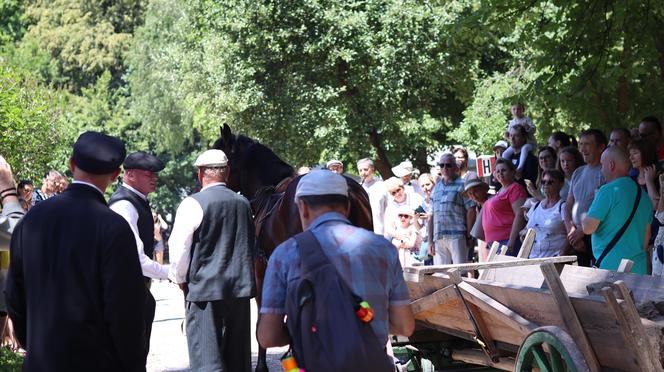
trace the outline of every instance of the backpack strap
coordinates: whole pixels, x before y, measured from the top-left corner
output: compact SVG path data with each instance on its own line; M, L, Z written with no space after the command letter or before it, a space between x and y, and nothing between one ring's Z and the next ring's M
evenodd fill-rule
M302 276L316 268L326 264L330 263L329 259L324 253L318 240L310 230L306 230L294 236L296 241L298 254L300 258L301 270L301 274Z
M633 207L631 213L625 223L610 242L606 246L602 253L593 266L594 267L599 268L603 260L606 256L613 248L617 243L619 239L620 239L631 222L640 203L642 192L641 187L635 182L634 182L637 189L637 193Z

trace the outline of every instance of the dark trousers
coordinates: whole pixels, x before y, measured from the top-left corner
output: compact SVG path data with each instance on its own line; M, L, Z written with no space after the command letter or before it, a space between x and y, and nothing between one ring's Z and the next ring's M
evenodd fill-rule
M150 342L152 325L154 320L156 308L156 302L149 288L152 280L148 279L145 284L147 293L145 307L145 316L146 338L146 349L149 353L150 346Z
M215 371L250 372L251 368L251 336L250 313L250 298L243 298L203 302L186 302L186 322L190 367L192 371L209 372Z
M591 235L585 235L583 239L586 249L586 251L582 252L576 251L577 259L577 264L580 266L589 267L594 264L595 258L593 257L592 248Z

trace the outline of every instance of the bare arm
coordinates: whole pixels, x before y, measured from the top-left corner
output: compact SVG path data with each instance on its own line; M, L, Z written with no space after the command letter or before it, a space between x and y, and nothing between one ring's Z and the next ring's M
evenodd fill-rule
M570 188L570 192L568 192L567 200L565 204L564 211L564 221L566 229L568 233L569 234L574 226L572 218L572 209L575 202L575 199L573 194Z
M512 225L511 231L508 243L508 250L511 251L514 249L515 242L517 241L519 235L519 231L525 226L525 220L521 211L521 206L525 203L525 198L521 198L512 203L512 209L515 216L515 219Z
M466 222L467 230L466 234L468 237L473 226L474 226L477 215L476 207L472 207L467 210L466 215Z
M400 335L405 336L409 336L414 332L415 323L414 316L410 305L402 305L398 306L389 306L389 328L390 334Z
M592 217L586 216L584 218L582 222L583 230L584 234L589 235L595 232L600 224L600 220L596 219Z
M646 186L648 194L652 202L654 209L658 204L660 197L659 193L657 189L657 174L655 165L651 165L644 169L644 177L646 182Z
M257 339L259 344L264 348L288 345L290 342L290 337L284 321L284 314L260 314L259 317L257 329Z

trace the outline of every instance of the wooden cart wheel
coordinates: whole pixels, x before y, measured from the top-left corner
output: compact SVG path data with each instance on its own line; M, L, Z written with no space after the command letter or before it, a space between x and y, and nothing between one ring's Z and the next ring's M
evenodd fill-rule
M528 335L519 349L517 357L515 371L521 372L526 371L531 371L536 368L542 372L587 372L589 369L581 352L576 345L573 340L564 330L559 327L553 326L543 326L535 329Z

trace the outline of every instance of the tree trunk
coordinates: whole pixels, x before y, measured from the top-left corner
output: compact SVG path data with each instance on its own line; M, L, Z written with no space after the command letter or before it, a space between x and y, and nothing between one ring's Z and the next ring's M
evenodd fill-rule
M374 162L376 170L380 173L383 179L387 179L395 175L393 173L391 169L392 166L382 145L379 134L375 128L372 128L369 134L370 141L373 147L375 148L377 156Z
M414 166L419 170L419 174L428 173L430 165L427 162L427 151L422 149L418 149L415 155Z

